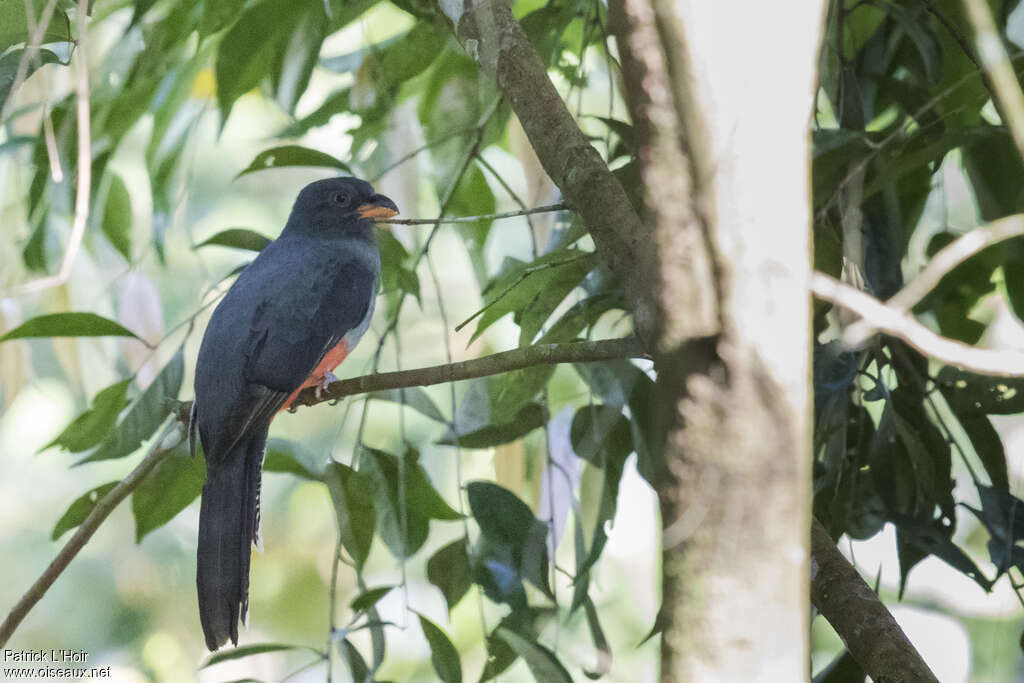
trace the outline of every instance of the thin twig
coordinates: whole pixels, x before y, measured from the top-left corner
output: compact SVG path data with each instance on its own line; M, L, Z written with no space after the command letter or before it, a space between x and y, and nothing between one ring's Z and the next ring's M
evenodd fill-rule
M948 273L971 256L996 243L1024 234L1024 214L1018 214L997 220L985 226L974 229L955 240L933 256L918 275L884 303L887 308L900 313L907 313L930 293ZM877 330L871 319L865 318L849 326L843 333L843 344L851 348L861 347Z
M109 492L97 501L92 510L47 568L12 609L0 627L0 648L4 647L11 636L28 613L39 601L117 505L135 489L147 475L184 437L186 430L181 422L176 419L167 424L150 446L149 450L140 463L119 483ZM172 434L176 428L179 434Z
M432 141L428 142L413 150L391 163L373 177L366 180L374 184L384 176L394 169L411 160L423 152L449 141L454 138L475 132L476 126L462 129L449 132Z
M406 371L373 374L332 383L318 398L315 388L299 394L294 405L312 405L353 395L381 390L425 386L496 374L538 365L572 362L593 362L632 357L646 357L646 352L635 337L601 341L529 346L472 360ZM48 567L12 609L0 628L0 649L4 646L23 619L63 572L117 505L134 490L163 458L181 442L186 432L184 423L176 418L165 426L151 444L143 460L118 484L94 505L93 509ZM183 403L176 412L180 415L188 414L189 403Z
M1024 377L1024 352L1013 350L996 350L975 348L937 334L916 320L909 312L896 310L873 297L820 272L813 272L811 279L811 291L819 298L852 311L869 321L877 330L901 339L925 355L946 364L961 368L978 374L1002 377Z
M56 275L41 278L13 288L8 294L17 295L37 292L63 285L69 279L74 262L81 248L89 213L91 178L91 140L87 36L87 10L88 0L79 0L77 22L79 30L74 58L74 75L77 105L77 133L78 137L76 201L71 233L59 271Z
M460 223L467 223L531 215L534 214L566 210L570 207L562 203L548 205L522 210L475 216L429 219L379 219L374 222L380 224L421 225L453 224Z

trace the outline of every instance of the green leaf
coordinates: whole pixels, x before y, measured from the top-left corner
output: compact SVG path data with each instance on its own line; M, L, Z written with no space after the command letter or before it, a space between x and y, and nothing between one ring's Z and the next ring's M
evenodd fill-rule
M490 482L475 481L468 484L466 488L471 511L481 530L481 537L488 542L475 559L479 566L491 560L502 566L492 565L486 568L493 574L504 569L514 572L515 576L527 579L547 595L551 596L548 580L548 562L546 540L548 529L547 525L535 518L530 508L509 490ZM497 576L498 581L504 582L507 577Z
M32 37L29 32L29 24L24 0L0 0L0 54L12 45L29 41ZM40 44L71 41L70 23L66 14L59 9L55 9L47 26L42 33ZM43 12L47 4L47 0L31 0L28 4L33 12L33 23L38 28L37 22L42 18Z
M461 665L458 652L445 633L431 621L418 612L414 611L417 615L424 635L431 649L431 662L440 680L446 683L461 683L463 679Z
M606 528L615 517L619 487L626 459L633 450L633 439L630 421L623 416L620 410L611 406L596 405L581 407L574 417L570 432L570 439L575 453L593 465L604 469L604 476L592 532L590 550L586 554L577 552L576 591L572 606L574 611L586 596L586 587L589 580L588 572L599 558L607 541ZM581 497L594 495L597 491L581 491Z
M491 214L496 211L496 200L483 172L475 162L466 169L450 199L448 207L452 214L462 216L475 216ZM455 225L466 247L478 283L483 284L487 277L487 267L484 255L484 249L494 220L484 219L468 223L462 223ZM438 152L446 146L442 145L440 149L435 148ZM460 149L458 159L462 158ZM457 142L462 145L467 143Z
M516 312L515 319L520 327L519 346L525 346L532 342L554 311L583 281L586 276L598 263L596 256L592 258L584 258L553 269L545 285L525 307Z
M508 643L497 635L497 627L493 632L487 635L486 641L487 655L485 666L479 679L480 683L495 679L515 662L518 657L516 651L511 648Z
M601 626L596 608L592 600L588 596L584 602L586 618L593 642L597 651L597 666L592 670L587 669L583 672L589 679L598 679L609 673L612 662L612 651Z
M92 313L75 312L42 315L31 319L0 337L0 342L25 338L122 336L138 338L134 333L113 321Z
M257 155L250 165L235 177L240 177L249 173L275 168L297 166L327 167L339 169L347 173L352 174L350 167L345 163L326 153L296 145L285 145L266 150Z
M939 81L943 61L942 48L928 21L923 7L919 8L919 12L912 12L898 5L891 5L886 8L890 17L894 19L913 43L921 60L927 80L933 84Z
M528 403L511 416L511 421L463 430L462 426L466 421L458 422L458 432L453 432L450 428L436 443L443 445L456 445L466 448L488 448L514 441L545 424L546 412L542 405L535 403ZM464 412L460 408L460 415Z
M372 399L388 401L408 406L425 416L438 422L445 423L446 419L427 392L417 386L409 388L386 390L372 392L367 396Z
M298 15L295 27L276 55L273 69L271 73L274 94L279 105L287 114L293 114L297 102L307 88L313 69L317 62L321 46L326 35L327 24L323 1L297 3L296 11Z
M953 412L960 416L990 415L994 414L1007 415L1024 412L1024 379L985 377L947 366L938 373L936 383Z
M125 405L127 389L133 380L129 378L109 386L97 393L92 402L92 407L81 414L52 441L39 450L45 450L54 446L58 446L70 452L80 452L91 448L99 443L115 425L118 416Z
M479 313L479 321L470 342L476 339L495 322L510 313L515 313L516 322L521 324L522 316L536 304L536 312L530 314L528 333L532 330L527 341L531 340L554 308L582 279L596 264L596 254L575 249L567 249L542 256L529 264L510 257L505 260L497 276L491 280L483 290L484 305ZM550 287L554 289L558 300L553 302L548 297L541 297L541 292ZM525 334L520 336L520 344L524 343ZM460 324L456 329L466 324L468 320Z
M131 244L132 212L131 198L124 182L120 176L112 173L102 219L102 230L112 244L124 257L127 261L131 262Z
M305 2L296 3L291 0L263 0L245 9L236 22L220 41L215 64L218 101L222 117L222 127L227 120L236 100L256 86L273 71L276 61L284 50L288 40L302 16Z
M15 49L0 57L0 108L6 102L12 91L16 78L18 68L25 52L25 49ZM61 63L55 52L45 49L39 49L36 59L28 61L23 82L27 80L40 66L53 63ZM17 0L0 0L0 8L6 5ZM0 9L1 16L4 10Z
M901 540L913 545L926 554L934 555L973 580L986 592L990 591L993 582L987 579L971 558L950 539L952 528L943 528L938 520L930 522L922 521L901 515L892 515L891 519L895 525Z
M324 476L334 507L341 540L343 545L353 559L357 570L361 570L368 556L373 539L375 523L375 509L371 482L367 476L341 463L331 462L327 466Z
M606 461L623 461L633 449L631 432L629 422L617 407L605 405L590 405L579 408L574 417L570 431L570 438L575 454L597 467L605 467Z
M239 227L240 228L232 228L219 232L196 245L194 249L212 245L236 248L259 252L269 244L272 240L253 230Z
M311 129L326 125L334 115L351 109L350 103L351 87L346 87L332 94L316 109L306 116L293 122L280 131L276 136L280 138L299 138Z
M305 646L299 646L275 643L245 645L229 649L221 650L210 655L207 659L199 668L205 668L226 661L234 660L265 653L274 652L303 650L321 654L318 650Z
M979 136L961 149L962 159L983 220L990 221L1024 211L1024 165L1009 133L1005 128L990 127L989 134Z
M204 2L199 27L199 37L203 38L219 31L228 26L237 19L244 6L244 0L218 0L214 2Z
M398 41L384 46L379 49L370 49L362 63L362 68L369 67L374 88L379 92L387 90L395 90L398 86L423 72L431 65L449 41L449 29L440 22L420 21Z
M172 411L182 384L184 369L183 349L179 350L154 380L130 406L112 433L88 456L76 464L123 457L135 452L144 440L151 437Z
M345 660L351 674L353 682L363 682L370 678L368 667L363 657L347 638L339 640L339 650L342 656Z
M969 506L965 506L979 518L990 534L988 548L991 560L996 566L997 578L1014 566L1020 567L1024 566L1024 549L1019 545L1024 536L1024 502L1009 492L1000 490L980 484L976 484L982 507L980 511Z
M440 589L445 599L449 613L468 591L472 583L472 574L469 556L467 552L467 539L463 537L446 545L434 553L428 561L426 566L428 581Z
M404 457L404 489L400 492L399 481L399 462L397 456L376 449L364 448L362 454L360 472L366 474L373 483L372 489L377 505L377 524L381 538L396 557L403 558L415 554L427 539L430 520L460 520L459 514L448 505L432 485L426 473L417 461L418 452L412 449L408 450ZM404 510L405 515L403 536L402 514ZM404 491L404 503L400 494Z
M372 607L388 593L394 589L395 585L389 585L366 590L351 601L350 606L351 610L358 613L365 611Z
M132 510L136 524L136 543L140 542L150 532L164 525L200 496L205 479L205 460L201 457L193 457L189 454L187 445L183 443L166 456L145 478L132 494Z
M271 472L289 473L307 479L315 481L323 481L325 464L321 458L316 457L298 444L284 439L272 438L267 441L267 448L262 471Z
M535 641L527 639L506 626L499 626L495 633L510 646L527 664L536 681L547 683L556 683L560 681L571 683L572 679L570 675L554 654L547 648Z
M65 532L80 525L93 510L97 502L113 489L120 481L112 481L97 487L87 492L72 502L65 512L55 525L51 534L51 540L55 541Z
M986 472L989 476L992 487L997 490L1009 491L1007 466L1004 448L1000 437L987 415L979 415L959 419L962 426Z

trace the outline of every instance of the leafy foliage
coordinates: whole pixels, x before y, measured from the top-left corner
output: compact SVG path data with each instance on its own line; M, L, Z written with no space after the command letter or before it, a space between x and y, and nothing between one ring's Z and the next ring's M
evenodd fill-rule
M964 29L970 25L959 2L858 3L839 0L831 3L826 44L821 56L822 86L814 135L813 190L816 267L837 276L841 270L861 270L867 291L884 300L897 292L916 267L963 232L951 214L964 211L984 222L1021 212L1024 165L990 102L991 95ZM896 529L902 595L913 567L929 556L938 557L987 591L1002 574L1021 564L1015 545L1024 535L1014 522L1018 500L1010 493L1005 450L989 416L1024 412L1020 381L987 378L930 362L898 339L879 337L861 351L845 352L834 339L826 305L815 308L816 346L814 360L815 431L814 512L833 534L868 539L890 522ZM1019 318L1022 312L1020 240L1011 240L985 249L950 271L913 312L942 335L970 344L978 343L991 321L991 309L1000 297ZM975 550L953 539L959 525L974 522L963 510L971 511L989 535L988 557L996 566L996 576L986 576L973 557ZM954 178L962 178L971 195L955 207L945 189ZM1001 31L1016 2L995 2ZM831 677L850 668L847 660L838 660ZM953 486L958 475L969 478L968 486Z

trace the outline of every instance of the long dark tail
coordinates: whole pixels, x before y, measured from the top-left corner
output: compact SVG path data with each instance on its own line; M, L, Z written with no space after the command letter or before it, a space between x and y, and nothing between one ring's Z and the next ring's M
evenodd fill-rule
M208 465L206 482L203 488L199 525L197 564L197 584L200 619L208 648L213 651L230 639L236 646L238 639L238 622L245 619L248 603L249 571L252 544L257 541L259 522L259 499L262 462L266 433L244 436L213 468Z

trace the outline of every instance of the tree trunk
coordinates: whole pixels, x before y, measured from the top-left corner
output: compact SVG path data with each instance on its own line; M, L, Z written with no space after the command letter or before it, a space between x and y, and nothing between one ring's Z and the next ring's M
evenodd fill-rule
M811 443L808 280L810 264L809 122L812 111L816 63L825 2L808 0L780 6L731 1L622 0L612 5L630 107L636 127L648 217L652 225L660 287L650 292L655 319L659 404L668 408L664 464L669 474L659 491L664 523L662 679L668 681L794 681L808 678L807 624ZM719 331L718 343L703 357L696 357L683 340L704 333L713 322ZM698 306L692 305L694 291L704 293Z

